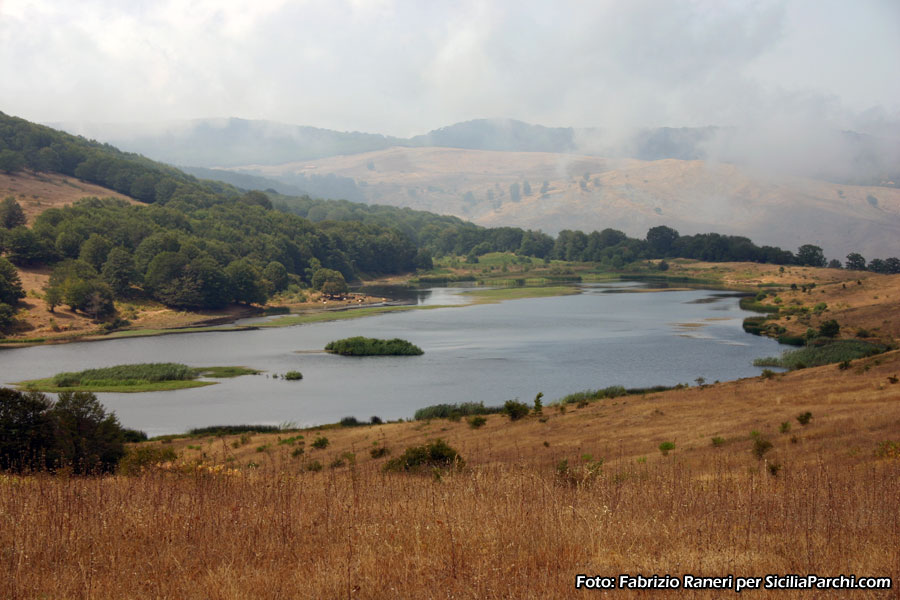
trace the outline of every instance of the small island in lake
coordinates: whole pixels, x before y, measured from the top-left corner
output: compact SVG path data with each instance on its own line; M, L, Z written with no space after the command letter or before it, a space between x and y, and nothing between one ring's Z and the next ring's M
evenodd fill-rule
M348 356L408 356L425 354L421 348L405 340L397 338L386 340L357 336L330 342L325 348L326 352Z
M243 367L192 367L177 363L139 363L84 370L79 372L63 372L49 378L24 381L16 384L23 389L45 392L81 391L98 392L137 392L164 391L212 385L217 382L197 381L199 377L227 378L250 374L259 374L259 370Z

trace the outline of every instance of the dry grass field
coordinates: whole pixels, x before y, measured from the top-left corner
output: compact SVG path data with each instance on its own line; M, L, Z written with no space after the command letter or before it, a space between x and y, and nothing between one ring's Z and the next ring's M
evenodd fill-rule
M445 419L358 427L331 427L289 433L179 439L155 445L175 449L179 460L137 475L99 478L7 477L0 482L0 569L11 575L0 580L0 598L514 598L629 597L639 592L573 590L575 574L613 576L620 573L761 576L768 574L868 575L893 577L893 591L828 592L831 597L896 598L900 567L900 386L891 382L900 372L900 351L857 361L846 371L832 366L689 389L600 401L564 412L545 405L545 422L533 415L516 422L491 414L481 429ZM409 446L438 438L457 448L467 463L461 470L416 474L383 473L383 463ZM734 593L690 590L653 590L653 597L721 597ZM763 590L746 592L760 598L815 598L822 592ZM759 459L754 453L755 437L773 444ZM313 440L324 435L330 442L326 448L314 449ZM657 447L666 440L676 445L665 457ZM795 416L811 411L810 424L800 425ZM372 448L387 447L386 457L372 458Z

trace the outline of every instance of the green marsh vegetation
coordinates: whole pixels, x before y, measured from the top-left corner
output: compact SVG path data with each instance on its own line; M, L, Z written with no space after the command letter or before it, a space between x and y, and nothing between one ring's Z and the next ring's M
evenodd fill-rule
M397 338L386 340L356 336L349 338L333 341L326 345L325 350L330 353L346 356L412 356L425 354L422 349L408 341Z
M779 357L767 357L754 360L754 366L771 367L779 367L793 370L835 363L843 363L881 353L887 350L885 346L858 339L828 340L817 339L805 347L786 351Z
M426 407L417 410L414 415L414 420L424 420L442 418L449 418L478 415L498 414L504 412L504 406L486 406L481 402L465 402L456 404L439 404Z
M226 378L258 373L261 371L244 367L192 367L177 363L139 363L92 369L75 372L63 372L49 378L24 381L16 384L24 389L47 392L78 391L103 392L131 392L164 391L212 385L216 382L198 381L199 377Z

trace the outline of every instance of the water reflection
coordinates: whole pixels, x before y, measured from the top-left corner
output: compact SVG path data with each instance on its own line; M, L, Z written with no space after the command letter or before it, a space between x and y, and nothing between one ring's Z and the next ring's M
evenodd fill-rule
M139 362L181 362L194 366L239 365L263 369L267 374L235 378L207 388L144 394L100 394L101 401L115 411L126 426L143 429L151 435L183 431L194 426L242 423L278 424L289 420L304 425L332 422L351 415L365 420L374 414L386 419L411 417L416 409L434 403L478 401L496 405L515 397L529 399L542 390L549 401L571 392L613 385L633 387L694 381L699 376L711 381L759 375L760 369L752 366L752 359L781 351L775 341L743 333L740 320L749 314L739 309L736 297L720 297L715 303L699 302L720 293L704 290L611 294L606 291L644 286L629 281L582 286L579 295L530 299L466 307L394 312L360 319L237 332L212 332L49 346L0 351L0 381L7 383L88 368ZM320 352L329 341L354 335L407 339L425 350L424 356L353 359ZM460 287L411 291L417 305L459 304L466 301ZM290 370L302 370L304 380L290 383L270 376Z

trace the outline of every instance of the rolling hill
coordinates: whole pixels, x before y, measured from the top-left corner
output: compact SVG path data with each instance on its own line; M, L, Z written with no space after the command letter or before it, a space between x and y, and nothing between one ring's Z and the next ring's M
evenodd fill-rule
M809 242L823 247L829 257L843 258L849 251L871 256L896 254L900 230L900 188L846 185L788 175L774 176L736 165L672 159L647 161L555 153L492 151L435 147L394 149L276 165L251 164L235 170L302 186L298 181L331 178L336 181L355 182L354 192L363 195L365 202L401 206L458 216L486 226L506 225L537 229L553 234L564 229L599 230L611 226L639 238L651 227L663 224L674 227L684 234L713 231L747 236L757 242L791 248Z

